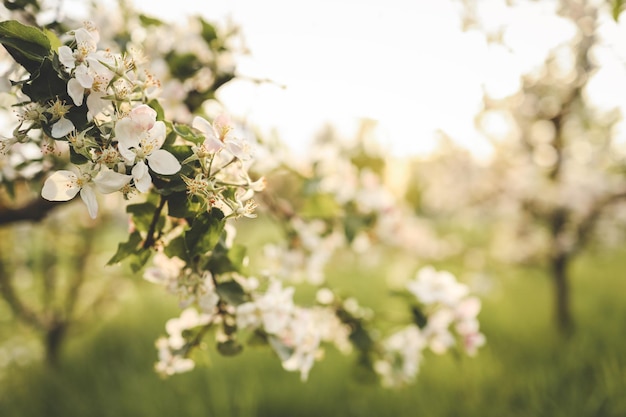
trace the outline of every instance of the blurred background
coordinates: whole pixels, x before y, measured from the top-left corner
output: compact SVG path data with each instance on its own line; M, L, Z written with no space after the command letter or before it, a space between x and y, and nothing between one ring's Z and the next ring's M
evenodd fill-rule
M116 43L142 45L147 55L177 50L152 70L175 86L162 92L167 105L184 100L185 106L164 106L172 120L188 121L193 113L213 115L226 110L242 127L242 133L269 145L270 154L259 153L259 171L268 176L269 190L317 214L334 214L315 196L343 189L346 162L362 181L371 174L410 215L394 245L350 236L350 247L336 251L323 270L328 281L380 315L392 315L400 307L389 293L405 284L424 264L451 271L482 299L481 328L488 341L475 358L427 353L416 383L399 389L384 389L362 376L351 357L329 349L305 383L283 369L270 350L251 347L242 355L227 359L207 346L195 371L163 380L152 370L156 357L153 341L163 333L163 322L178 313L176 302L125 266L104 266L129 228L119 200L104 200L102 216L91 222L80 203L62 205L40 222L10 222L2 215L11 207L3 190L0 209L0 416L309 416L330 415L353 416L626 416L626 279L626 134L623 113L626 102L626 32L621 1L564 0L328 1L305 2L269 1L198 2L190 1L81 2L69 0L45 4L37 23L44 25L62 16L93 19L103 33L119 33ZM251 266L264 264L263 245L276 241L280 233L269 214L240 224L238 239L250 247ZM217 50L201 51L187 36L201 28L195 15L214 23L225 41ZM0 177L30 176L25 166L0 163ZM308 173L295 179L275 168L277 155L294 171ZM312 192L304 192L316 179L335 179ZM10 112L0 122L2 135L12 131ZM31 195L19 183L15 195ZM183 60L188 51L198 60ZM314 286L302 283L305 295ZM206 76L214 83L203 90Z

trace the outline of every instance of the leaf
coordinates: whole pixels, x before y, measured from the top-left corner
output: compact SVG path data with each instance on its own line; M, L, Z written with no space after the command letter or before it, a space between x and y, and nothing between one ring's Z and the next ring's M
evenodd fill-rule
M613 0L612 9L612 15L613 19L617 22L621 13L624 9L626 6L624 0Z
M133 215L133 221L135 225L139 231L147 232L149 229L153 219L155 213L157 209L156 205L150 202L142 202L144 203L132 204L127 206L126 211Z
M183 236L178 236L171 241L166 245L164 249L164 253L170 258L175 257L188 261L189 260L184 238Z
M172 75L182 81L192 77L195 73L201 69L203 65L196 55L192 53L184 53L180 54L173 52L171 52L164 56Z
M73 103L67 93L67 84L64 80L60 78L54 67L52 60L45 58L41 62L36 70L31 73L31 77L26 84L22 87L22 91L33 101L44 102L55 100L57 97L67 103ZM78 130L86 123L86 104L83 112L75 112L76 106L72 110L66 117L73 121Z
M173 127L173 131L179 136L184 139L194 143L199 144L203 142L204 138L202 135L196 134L192 128L187 125L175 124Z
M143 240L139 232L137 231L130 234L128 241L119 243L117 251L111 259L107 263L107 265L113 265L118 263L132 254L136 252L139 248Z
M191 197L184 191L182 192L177 192L173 193L168 196L168 214L173 217L187 219L191 219L200 211L201 205L199 201L193 201Z
M44 59L50 54L51 48L51 44L49 39L40 29L30 26L24 25L14 20L0 22L0 41L17 63L21 65L31 74L37 70Z
M142 14L140 14L139 17L142 26L162 26L163 22L159 19Z
M191 256L202 255L213 250L219 241L220 237L225 225L224 215L219 209L213 209L209 212L205 212L194 218L190 228L185 234L185 242L188 250Z
M231 339L225 340L227 341L217 343L217 349L219 353L225 356L233 356L238 354L242 352L243 347L238 341Z
M248 298L246 293L242 286L236 281L232 280L223 282L216 284L216 291L220 297L226 301L229 305L237 306L244 303L248 301Z
M213 89L209 89L202 91L194 89L187 93L184 103L186 105L190 112L194 113L201 108L202 105L207 101L215 98L215 94Z
M51 51L58 51L58 48L62 46L63 45L62 43L55 33L48 29L44 28L43 32L48 39L50 46Z
M217 32L214 26L203 19L199 18L200 22L202 26L201 36L210 47L211 43L218 38Z
M164 110L163 108L157 99L152 99L146 104L150 107L157 112L156 120L161 121L163 121L165 117L164 114Z
M230 262L232 266L234 271L238 272L242 272L244 266L244 262L246 259L247 248L245 246L236 244L232 246L227 253L227 257Z
M426 325L428 320L426 315L422 312L420 308L416 306L412 306L411 311L413 318L414 323L420 328L423 329Z
M131 270L135 273L139 272L144 266L149 259L151 255L151 251L147 249L143 249L139 251L141 252L131 254L130 258L130 264Z

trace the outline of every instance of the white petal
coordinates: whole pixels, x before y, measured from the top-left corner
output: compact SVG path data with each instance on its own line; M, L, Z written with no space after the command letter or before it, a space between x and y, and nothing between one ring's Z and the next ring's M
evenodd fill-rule
M104 166L96 176L93 181L95 184L98 191L104 194L111 193L119 190L127 184L129 183L132 178L132 176L119 173L112 170Z
M117 122L115 126L115 136L121 146L127 149L138 146L140 142L139 137L141 131L137 129L135 123L129 117L125 117Z
M92 91L87 97L87 105L89 112L92 117L96 116L108 107L111 103L110 99L109 101L101 98L105 95L102 93L94 92Z
M75 59L73 55L73 51L69 47L64 45L64 46L59 47L58 51L59 57L60 62L68 69L71 69L75 67Z
M89 31L83 28L80 28L75 31L75 38L77 43L79 44L83 43L87 44L93 48L95 50L97 45L96 40Z
M41 192L42 197L50 201L67 201L75 197L80 189L77 183L77 176L73 172L65 170L57 171L47 178Z
M165 175L170 175L174 174L180 170L181 166L179 162L174 155L169 152L165 150L161 149L154 151L148 156L146 158L148 161L150 167L154 172Z
M76 106L81 106L83 102L84 94L84 88L77 79L73 78L68 81L67 86L67 90L69 95L73 101Z
M166 128L164 122L158 121L154 123L154 125L148 132L150 141L155 144L155 149L159 149L163 144L165 140L166 134Z
M75 127L71 121L63 117L62 117L52 126L52 134L53 138L60 138L65 136L75 130Z
M79 65L76 69L74 73L75 79L79 81L80 85L84 88L91 88L94 80L93 76L89 73L88 68L84 65Z
M141 192L146 192L150 188L151 182L151 177L148 169L144 162L140 161L133 167L132 171L132 175L134 179L135 187Z
M81 198L87 206L89 214L92 219L96 218L98 210L98 205L95 193L92 186L88 184L81 189L80 194Z
M192 123L192 127L199 130L206 136L210 134L214 136L215 136L214 130L210 123L202 117L197 116L193 119Z
M143 104L136 107L130 112L130 118L135 124L139 130L146 131L152 129L156 121L157 112L153 109L147 105Z

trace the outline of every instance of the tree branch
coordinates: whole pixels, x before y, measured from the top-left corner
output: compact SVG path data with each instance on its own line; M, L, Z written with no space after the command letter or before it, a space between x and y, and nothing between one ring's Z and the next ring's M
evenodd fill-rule
M0 225L9 224L24 221L30 221L37 222L43 220L48 214L54 208L65 202L54 202L46 200L42 198L38 198L30 201L20 207L15 208L1 207L0 205Z

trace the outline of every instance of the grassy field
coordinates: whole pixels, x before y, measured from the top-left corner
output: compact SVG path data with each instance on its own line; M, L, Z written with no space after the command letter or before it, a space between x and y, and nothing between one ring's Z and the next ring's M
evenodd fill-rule
M591 254L577 261L573 269L573 303L578 328L572 339L564 341L557 336L552 325L549 283L541 270L505 267L490 271L497 278L494 290L483 297L483 309L480 319L489 343L475 359L427 354L416 384L399 390L388 390L359 381L350 358L329 350L325 360L315 365L307 383L301 383L298 375L283 371L278 361L268 349L252 348L237 358L221 358L209 349L207 362L190 373L162 380L151 370L155 358L154 339L162 333L163 322L175 309L163 295L141 284L141 295L128 297L112 319L96 325L71 341L65 350L60 368L51 369L37 363L24 367L9 367L0 381L0 416L32 417L51 416L116 416L270 416L274 417L365 416L626 416L626 289L626 254L622 251ZM382 287L371 268L345 265L335 268L330 278L348 287L354 283L366 300L377 302L376 294ZM384 303L375 307L384 310Z

